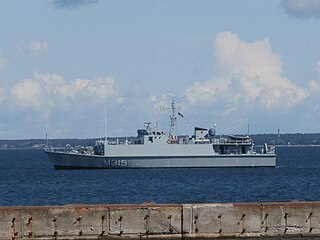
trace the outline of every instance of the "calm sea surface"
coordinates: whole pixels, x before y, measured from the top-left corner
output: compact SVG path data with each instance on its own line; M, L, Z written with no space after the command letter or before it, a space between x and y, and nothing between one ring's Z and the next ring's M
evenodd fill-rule
M135 170L131 169L117 170L55 170L47 158L43 150L35 149L9 150L0 150L0 206L31 205L95 204L136 203L152 202L161 203L198 203L221 202L245 202L268 201L320 201L320 147L277 147L277 168L246 168L214 169L141 169Z

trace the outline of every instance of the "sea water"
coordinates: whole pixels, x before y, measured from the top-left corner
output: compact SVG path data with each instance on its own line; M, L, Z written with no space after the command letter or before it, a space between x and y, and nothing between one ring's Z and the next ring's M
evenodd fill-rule
M181 169L142 169L80 170L55 170L47 158L43 149L28 149L0 150L0 206L35 205L93 204L126 204L151 202L158 203L199 203L222 202L252 202L297 201L320 201L320 147L310 146L306 147L277 147L277 168L215 168Z

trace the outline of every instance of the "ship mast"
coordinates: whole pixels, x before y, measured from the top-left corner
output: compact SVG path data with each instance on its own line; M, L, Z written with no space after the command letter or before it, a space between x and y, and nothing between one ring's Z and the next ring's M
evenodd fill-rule
M108 143L107 134L107 101L105 97L105 104L104 108L105 106L104 113L104 132L105 130L104 136L105 134L104 141L104 156L108 155L107 154L107 147Z
M177 114L177 107L175 105L175 101L173 97L171 104L172 115L171 113L170 117L171 121L170 125L170 129L169 134L170 139L174 140L177 139L177 117L176 112Z
M175 100L176 99L172 98L171 106L169 107L163 108L165 107L161 107L161 110L171 110L172 112L170 116L170 118L171 122L170 122L169 139L170 141L175 142L177 141L177 113L180 108L175 106Z

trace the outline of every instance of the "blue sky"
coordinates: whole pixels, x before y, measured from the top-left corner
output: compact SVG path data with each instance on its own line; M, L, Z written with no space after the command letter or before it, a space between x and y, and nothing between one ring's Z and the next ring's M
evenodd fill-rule
M105 1L99 0L34 0L28 1L2 0L0 6L0 139L43 138L47 132L50 138L78 138L99 137L104 131L105 101L107 112L107 131L110 136L131 136L136 134L136 129L143 127L144 122L157 120L159 127L169 131L169 112L160 111L160 107L168 106L174 95L185 118L179 118L178 134L191 133L194 126L211 127L216 123L218 133L246 133L249 124L251 133L276 133L278 129L285 133L306 132L320 132L320 0L240 0L200 0L142 0L138 1L124 0Z

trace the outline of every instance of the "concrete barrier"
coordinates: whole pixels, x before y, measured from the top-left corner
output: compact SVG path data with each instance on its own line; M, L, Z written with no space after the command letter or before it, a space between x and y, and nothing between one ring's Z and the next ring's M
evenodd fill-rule
M153 204L131 205L78 205L31 207L0 207L0 239L111 239L189 239L240 238L244 239L249 238L257 239L286 237L293 238L308 237L320 237L320 202L292 202L288 203L241 203L227 204L223 203L201 204L181 204L169 205Z

